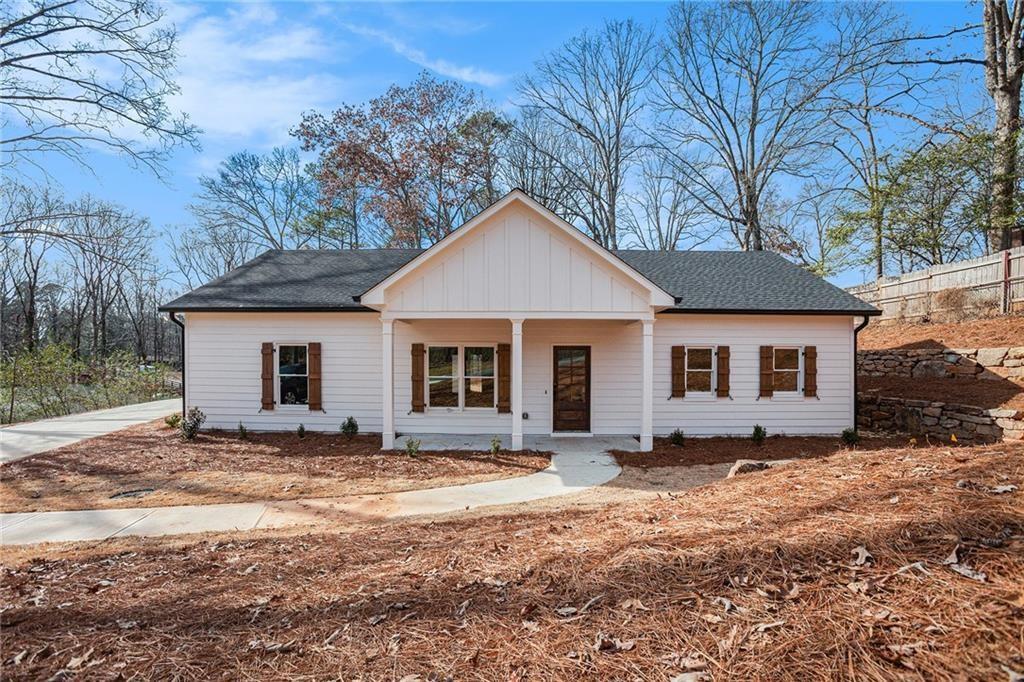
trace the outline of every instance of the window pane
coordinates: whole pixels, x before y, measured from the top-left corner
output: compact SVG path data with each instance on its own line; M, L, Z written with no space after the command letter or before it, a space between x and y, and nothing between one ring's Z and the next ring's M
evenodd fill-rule
M494 349L489 347L467 347L464 349L465 357L464 376L494 377Z
M280 379L280 396L282 405L303 405L308 404L307 400L308 394L308 381L307 377L301 376L282 376Z
M699 369L710 370L712 367L712 352L710 348L691 348L686 350L688 355L687 362L688 369Z
M464 406L468 408L471 407L494 407L495 403L494 392L495 379L483 378L466 378L464 381Z
M306 355L306 346L282 345L278 347L279 374L301 374L303 375L307 373Z
M433 378L429 380L429 405L433 407L458 407L458 386L455 380L451 378L437 379Z
M775 369L785 369L796 370L799 366L799 350L791 348L790 349L778 348L774 350L775 365Z
M431 347L429 350L429 376L454 376L456 372L455 360L457 355L457 347Z
M795 371L774 371L774 390L778 392L793 392L797 391L798 385L798 373Z
M688 371L686 379L687 384L686 387L688 391L695 392L711 392L711 371Z

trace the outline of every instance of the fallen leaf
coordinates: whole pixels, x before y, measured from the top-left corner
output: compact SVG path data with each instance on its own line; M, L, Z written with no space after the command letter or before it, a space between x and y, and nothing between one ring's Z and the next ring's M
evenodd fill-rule
M706 621L712 623L720 623L724 620L721 617L715 614L702 614L702 618Z
M861 545L853 549L851 553L855 555L854 564L858 566L864 565L867 563L874 563L874 558L871 553L867 550L865 546Z
M538 632L540 629L539 625L536 621L528 620L522 620L522 626L523 628L532 632Z
M594 597L584 604L584 606L580 609L579 613L584 613L589 610L590 607L603 598L603 595L599 595Z
M73 670L80 667L89 660L95 649L91 648L80 656L71 658L66 667Z
M610 653L615 653L625 651L630 651L635 648L635 640L622 640L606 635L602 633L598 633L593 646L595 651Z
M1010 493L1015 491L1019 488L1017 486L1012 484L1002 485L992 488L990 492L994 494L1001 494Z
M571 616L577 613L578 609L576 607L568 606L564 606L555 609L555 613L560 616L565 617Z
M968 578L981 582L986 582L987 576L984 572L978 571L964 564L959 563L949 564L949 568L955 572Z
M643 604L640 600L631 598L623 601L619 604L619 608L630 610L649 611L650 609Z
M483 584L499 588L507 585L508 581L504 581L494 577L488 577L481 581Z
M711 678L707 673L699 671L694 672L688 672L680 674L670 678L670 682L705 682L711 680Z
M374 625L378 624L386 619L387 615L385 614L380 614L372 616L367 620L370 625Z
M773 628L780 627L785 624L785 621L774 621L776 622L764 623L759 624L754 627L754 631L761 633Z

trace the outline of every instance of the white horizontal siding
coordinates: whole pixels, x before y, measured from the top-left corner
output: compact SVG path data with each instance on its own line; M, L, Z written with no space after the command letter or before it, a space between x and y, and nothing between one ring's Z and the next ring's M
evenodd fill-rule
M826 316L659 315L654 326L654 433L664 435L679 427L691 435L748 434L757 422L771 433L832 434L852 425L852 319ZM300 422L310 429L334 431L347 416L355 416L364 432L381 430L381 325L378 314L200 313L187 315L187 400L208 414L207 427L236 428L239 421L256 430L293 429ZM641 326L638 322L527 320L523 328L525 434L546 434L551 432L552 351L554 345L590 345L592 366L591 427L596 434L639 434L641 406ZM429 410L424 413L411 413L411 343L464 345L511 343L511 324L505 320L419 320L394 324L395 424L398 433L510 433L512 416L494 411ZM267 341L319 341L322 345L324 414L287 406L266 412L260 410L260 343ZM731 350L731 399L670 398L671 345L729 345ZM758 398L759 345L816 345L818 356L818 398Z
M689 435L750 434L755 424L761 424L772 434L836 434L853 424L852 320L848 317L833 316L723 315L660 315L654 325L654 433L664 435L680 427ZM730 349L730 399L692 397L671 399L671 349L672 345L728 345ZM818 398L790 397L759 398L759 349L761 345L813 345L817 347Z
M376 313L192 313L186 316L186 398L189 406L199 407L207 416L205 427L233 429L241 422L251 430L292 430L301 422L309 430L336 431L347 416L354 416L363 431L376 432L382 429L381 400L381 323ZM261 343L288 342L321 342L323 412L312 412L300 406L279 406L273 411L261 411Z

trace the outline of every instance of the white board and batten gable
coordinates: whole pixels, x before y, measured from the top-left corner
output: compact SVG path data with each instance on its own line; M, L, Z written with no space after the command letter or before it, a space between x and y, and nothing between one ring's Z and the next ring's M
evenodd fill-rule
M652 319L655 311L674 305L675 299L610 252L518 190L514 191L359 297L361 304L381 311L385 317L410 319L447 316L470 318L559 318Z

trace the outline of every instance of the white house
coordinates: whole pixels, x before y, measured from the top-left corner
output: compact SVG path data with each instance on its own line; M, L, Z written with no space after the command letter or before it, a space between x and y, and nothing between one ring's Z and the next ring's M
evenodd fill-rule
M391 448L397 434L434 433L499 434L519 450L525 434L638 434L643 449L651 449L653 435L682 429L689 435L749 434L756 423L774 434L835 434L855 424L855 331L879 311L775 254L764 252L667 252L607 250L516 189L427 250L272 251L161 307L182 325L184 337L184 404L201 408L213 428L287 429L336 430L347 416L355 417L364 431L382 432L384 448Z

